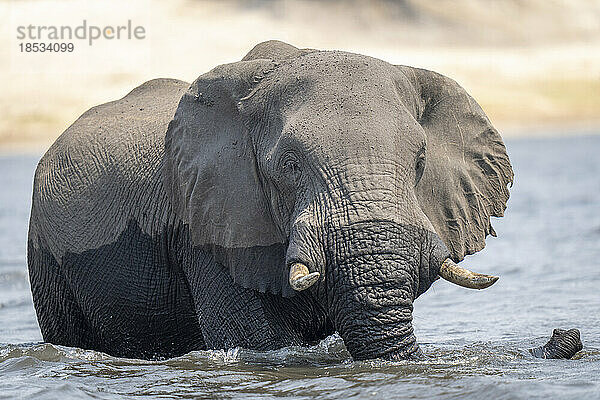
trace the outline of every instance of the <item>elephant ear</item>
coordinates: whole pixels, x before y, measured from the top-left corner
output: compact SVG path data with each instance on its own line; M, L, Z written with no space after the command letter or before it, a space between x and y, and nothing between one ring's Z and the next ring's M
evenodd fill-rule
M238 107L240 100L249 94L262 78L278 65L270 60L258 59L219 66L193 82L181 99L174 116L166 131L164 169L165 187L169 189L174 210L183 223L188 225L193 245L211 253L219 263L228 269L235 282L245 287L265 292L280 293L287 285L285 274L285 240L272 219L257 170L253 144L247 127Z
M472 254L484 248L486 235L496 236L489 217L502 217L509 197L508 185L513 182L513 171L502 139L481 108L471 96L453 80L431 71L403 66L399 66L415 89L417 98L416 117L426 134L426 167L421 180L417 186L417 197L423 210L450 251L453 260L458 263L467 255Z

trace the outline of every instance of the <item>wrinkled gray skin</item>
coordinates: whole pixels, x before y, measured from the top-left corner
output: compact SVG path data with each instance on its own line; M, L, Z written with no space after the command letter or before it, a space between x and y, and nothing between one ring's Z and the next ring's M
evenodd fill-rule
M583 345L580 338L580 333L578 329L572 329L566 330L557 328L553 330L553 334L548 343L542 346L527 350L535 357L549 359L571 359L575 354L583 349Z
M190 84L165 78L147 82L119 100L92 108L67 129L43 157L36 171L30 227L28 258L33 297L44 340L55 343L90 348L121 356L145 358L169 357L197 349L239 346L263 350L313 342L338 331L355 360L381 357L394 360L415 357L420 353L411 325L414 300L436 280L441 263L449 256L456 262L484 247L487 234L494 234L489 217L503 215L513 174L503 141L477 103L455 81L430 71L391 64L367 56L335 51L302 50L273 40L258 45L240 62L219 66ZM291 262L302 262L322 278L305 292L293 292L287 278Z

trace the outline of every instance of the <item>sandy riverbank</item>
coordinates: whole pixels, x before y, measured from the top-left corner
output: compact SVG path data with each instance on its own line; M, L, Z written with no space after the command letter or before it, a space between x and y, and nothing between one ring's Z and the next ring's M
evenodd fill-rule
M371 55L393 63L418 66L438 71L457 80L475 97L504 136L559 135L577 132L600 133L600 80L600 1L545 2L533 0L526 4L508 0L489 3L481 1L434 2L430 1L319 2L315 1L254 2L176 1L168 4L147 0L124 10L118 1L99 8L79 6L69 2L40 0L35 2L0 2L0 14L10 20L0 41L0 65L0 148L3 152L44 149L83 112L91 106L121 97L143 81L157 77L171 77L190 81L218 64L238 60L259 41L280 39L301 47L346 50ZM75 24L82 19L109 23L130 19L144 26L148 37L138 43L113 42L99 43L67 57L25 57L16 50L15 25L24 23L24 9L33 5L33 10L26 13L33 21L37 12L41 21Z

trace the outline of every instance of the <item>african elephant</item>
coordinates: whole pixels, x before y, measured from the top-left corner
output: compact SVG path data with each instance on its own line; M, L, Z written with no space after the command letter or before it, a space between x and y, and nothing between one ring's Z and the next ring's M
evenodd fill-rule
M498 278L473 273L455 264L484 247L487 234L495 235L489 218L503 216L514 174L502 140L478 104L455 81L428 70L390 64L370 57L344 52L301 49L273 40L256 46L239 62L219 66L190 84L166 78L146 82L119 100L94 107L77 119L57 140L39 162L35 175L28 245L28 262L32 293L41 331L47 342L98 350L114 355L139 358L164 358L199 349L241 347L264 350L314 342L338 331L354 359L407 359L421 354L412 327L413 302L440 276L473 289L487 287Z

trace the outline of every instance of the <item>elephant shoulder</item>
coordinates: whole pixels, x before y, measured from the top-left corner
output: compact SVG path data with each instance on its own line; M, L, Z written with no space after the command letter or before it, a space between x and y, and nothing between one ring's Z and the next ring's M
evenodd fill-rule
M164 149L164 135L181 97L190 84L172 79L155 79L142 84L120 99L94 107L82 114L56 141L41 159L35 173L30 237L42 234L55 256L60 257L65 251L78 252L112 242L126 227L130 220L135 220L144 232L151 234L152 227L157 218L164 218L166 199L160 174Z

